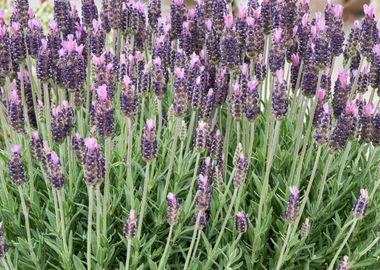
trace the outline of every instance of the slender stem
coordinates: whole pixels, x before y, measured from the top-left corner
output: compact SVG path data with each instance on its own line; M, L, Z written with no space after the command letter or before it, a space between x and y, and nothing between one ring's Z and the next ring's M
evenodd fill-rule
M196 112L197 111L193 110L190 121L187 133L187 142L185 150L185 153L188 153L189 149L192 139L192 137L194 126L196 116Z
M337 181L338 185L340 185L344 170L349 153L351 148L352 142L350 141L347 145L345 149L345 151L341 160L339 173L338 176Z
M133 145L132 138L132 121L129 117L127 120L128 130L129 131L128 138L128 145L127 160L128 164L127 171L127 183L129 191L129 194L130 198L129 198L131 205L131 206L133 209L135 204L134 199L134 187L132 171L132 149Z
M169 250L171 238L172 238L173 229L173 225L170 225L169 232L167 239L167 241L165 247L164 252L159 263L159 265L158 270L161 270L166 262L166 257Z
M127 253L126 260L125 269L128 270L129 268L130 255L131 251L131 239L128 239Z
M236 120L236 128L237 140L236 140L238 144L240 141L240 121L238 120Z
M359 253L358 258L358 259L360 258L370 251L373 247L374 246L375 246L380 239L379 235L378 237L375 238L363 251Z
M197 178L198 169L200 160L200 154L201 153L197 152L196 161L192 178L192 180L185 202L185 208L184 206L185 211L189 211L189 206L191 201L194 185Z
M279 258L277 262L276 270L280 270L283 263L283 259L286 247L287 247L291 234L292 230L292 224L289 224L288 227L285 239L283 244L282 247Z
M352 233L355 228L357 221L357 219L355 219L351 226L351 227L343 241L339 247L332 260L329 265L328 269L326 270L332 270L334 267L335 263L343 248L347 242L350 237Z
M23 212L25 220L25 224L27 235L27 239L29 246L31 249L32 251L32 242L30 230L29 217L28 209L26 205L24 195L21 186L19 186L18 189L21 201L22 207Z
M202 216L203 210L199 210L196 220L196 222L194 228L193 234L191 242L186 259L185 264L183 270L185 270L187 269L189 265L192 252L195 242L199 225L201 216Z
M143 195L141 204L140 208L140 212L138 226L137 239L140 240L142 227L143 223L144 214L145 210L145 205L146 205L148 189L149 177L150 162L149 161L146 165L145 177L144 182Z
M364 148L364 144L361 144L358 151L357 156L354 162L353 171L356 171L359 161L361 157L362 152Z
M87 270L91 270L91 250L92 230L92 223L93 203L93 194L94 190L93 186L88 186L88 201L89 205L88 210L88 218L87 237Z
M141 141L142 133L144 125L144 121L145 105L145 97L142 97L141 102L141 107L139 123L139 135L138 140Z
M215 253L218 248L221 240L228 221L229 221L230 215L232 211L239 189L240 188L235 188L231 200L229 207L226 214L224 218L224 221L221 228L220 229L219 234L210 255L209 254L208 259L206 262L205 267L207 270L210 265L212 259L213 261Z
M226 127L225 137L223 147L223 153L225 153L223 165L224 166L223 171L224 169L224 177L226 177L228 161L228 150L229 140L232 118L231 114L228 110L227 114Z
M255 132L255 125L254 123L250 123L251 126L250 137L248 152L248 156L249 160L250 161L252 157L253 148Z
M169 161L169 165L168 172L166 176L165 185L164 190L162 194L162 201L164 201L164 196L166 196L168 191L170 180L174 163L174 159L176 155L176 150L179 132L179 130L181 123L181 119L179 118L180 119L175 119L176 124L175 126L174 135L174 139L172 144L170 156Z
M3 265L5 269L6 270L10 270L10 268L9 268L7 263L4 257L2 257L1 260Z
M158 140L160 140L162 125L162 100L158 99L158 127L157 136Z
M111 138L109 137L105 139L105 170L106 168L105 177L104 189L103 210L103 222L102 227L104 236L108 235L107 234L107 220L108 206L108 202L110 190L110 175L111 155Z
M53 191L52 194L53 194L53 198L55 211L56 227L55 227L57 231L58 233L59 231L59 223L60 225L59 218L59 212L58 208L59 209L57 196L56 192Z
M96 232L97 246L100 247L101 245L100 239L101 229L101 199L100 184L97 184L95 187L96 205Z
M58 203L59 207L60 217L61 231L63 244L64 250L64 252L67 256L68 252L68 249L66 240L65 223L64 214L64 210L62 198L62 190L57 190Z
M194 249L194 250L191 257L190 262L192 262L196 255L198 247L200 242L202 230L200 229L199 228L196 242Z
M329 170L334 154L330 153L329 153L324 169L323 175L321 181L319 185L318 193L318 197L316 207L315 209L319 209L319 207L322 201L325 184Z

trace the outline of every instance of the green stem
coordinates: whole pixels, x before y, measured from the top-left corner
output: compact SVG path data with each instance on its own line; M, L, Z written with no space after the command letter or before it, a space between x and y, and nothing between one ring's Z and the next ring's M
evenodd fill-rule
M335 263L343 248L347 242L350 237L352 233L355 228L357 221L357 219L355 219L351 226L351 227L343 241L339 247L332 260L329 265L328 269L326 270L332 270L334 267Z
M200 229L199 228L197 238L193 253L192 254L190 261L190 263L193 261L196 255L200 241L201 237L202 230Z
M101 232L101 199L100 184L97 184L95 187L96 205L96 232L97 246L100 247L101 245L100 236Z
M127 174L127 183L129 191L129 194L130 198L129 198L131 205L131 206L133 209L135 204L134 197L134 187L132 171L132 149L133 145L132 136L132 121L129 117L127 120L128 130L129 131L128 138L127 163L128 161Z
M126 258L126 262L125 269L128 270L129 268L130 255L131 251L131 239L128 239L127 254Z
M176 125L174 132L174 139L172 144L170 157L169 160L169 165L168 172L166 176L164 191L162 194L162 201L164 201L164 199L167 194L168 190L173 167L174 163L174 159L176 155L176 150L179 132L178 130L179 130L181 123L181 119L179 118L180 119L175 119Z
M107 233L107 222L108 204L110 189L110 175L111 155L111 138L109 137L105 139L105 170L106 168L105 175L104 191L103 210L103 222L102 227L104 236L106 237Z
M144 214L145 210L145 207L147 199L148 188L149 180L149 175L150 163L149 161L146 165L145 177L144 182L143 195L141 204L140 209L140 213L139 217L138 226L137 239L140 240L143 223Z
M9 268L7 263L4 257L2 257L1 260L3 265L5 269L6 270L10 270L10 268Z
M317 203L315 209L319 209L319 207L322 201L325 184L329 170L334 154L330 153L329 153L324 169L323 175L319 186L318 192L318 196Z
M202 217L203 210L199 210L196 220L196 222L194 226L194 229L191 242L186 259L185 264L183 270L185 270L187 269L189 265L192 252L195 242L197 234L198 228L200 221L201 215Z
M248 156L249 162L252 158L253 146L254 142L255 130L255 125L254 123L250 123L251 127L250 137L248 153Z
M167 239L167 241L165 247L164 252L159 263L159 265L158 270L161 270L166 262L166 257L169 250L170 244L171 239L173 231L173 225L170 225L169 232Z
M91 270L91 250L92 230L92 223L93 203L93 194L94 190L93 186L88 186L88 201L89 205L88 210L88 217L87 236L87 270Z
M196 116L196 112L197 111L193 110L190 121L187 133L187 142L185 150L185 153L188 153L189 149L192 139L192 137L194 126Z
M359 259L367 253L374 247L372 246L375 246L380 239L380 237L376 237L363 251L359 253L358 258Z
M351 140L347 145L345 149L345 151L341 160L339 173L338 176L337 180L337 184L340 185L342 178L348 156L350 152L352 143Z
M215 254L213 253L215 253L219 246L219 244L223 236L224 231L229 220L231 212L236 200L239 189L240 188L235 188L233 193L229 207L226 214L224 218L224 221L218 235L217 239L213 248L210 255L209 255L205 265L205 269L210 269L208 268L210 265L212 259L213 261Z
M225 137L223 146L224 159L223 166L224 174L224 178L226 177L228 161L228 149L230 132L231 128L232 116L230 112L228 110L227 115Z
M58 203L59 207L60 217L61 230L63 245L65 254L67 255L68 253L68 249L66 239L65 225L64 212L64 208L62 198L62 190L57 190Z
M194 185L197 178L198 169L200 160L200 154L201 153L197 152L196 161L193 174L191 183L188 194L187 195L185 202L185 208L184 206L185 211L189 211L189 208L191 201Z
M289 223L285 239L283 244L282 247L279 258L277 262L276 270L280 270L283 263L283 259L286 247L287 247L291 234L292 230L292 225L290 224Z
M21 186L19 186L18 189L21 201L22 207L23 212L25 220L25 224L27 235L27 239L30 249L33 250L32 246L32 242L30 230L29 217L28 209L26 205L24 195Z

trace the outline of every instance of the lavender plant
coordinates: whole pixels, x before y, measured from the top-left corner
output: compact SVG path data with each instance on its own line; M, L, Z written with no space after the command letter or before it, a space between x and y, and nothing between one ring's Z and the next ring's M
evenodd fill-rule
M198 0L194 8L188 8L183 0L174 0L166 10L160 0L149 0L147 5L141 2L114 0L93 1L83 0L79 9L67 0L55 0L47 15L31 9L27 0L15 0L12 8L0 13L0 263L4 269L311 269L379 269L380 243L380 164L379 152L380 138L380 34L373 6L364 5L364 19L356 22L346 38L343 25L343 7L328 0L323 13L309 14L309 0L251 1L235 10L234 4L224 0ZM345 58L343 66L338 66L337 57Z

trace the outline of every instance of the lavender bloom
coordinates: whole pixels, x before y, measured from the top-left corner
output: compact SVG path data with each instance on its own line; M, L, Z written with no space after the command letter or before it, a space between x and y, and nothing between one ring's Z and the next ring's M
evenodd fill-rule
M233 86L233 92L229 99L230 107L229 105L231 115L233 116L235 120L239 121L241 117L243 112L244 99L243 98L243 93L242 93L240 85L237 83Z
M161 0L149 0L148 7L148 21L151 28L154 29L157 25L158 21L161 16Z
M199 230L204 229L202 228L206 225L207 221L207 213L202 210L195 209L194 218L194 223L195 225L198 218L198 215L200 215L199 222L197 229Z
M211 178L212 174L213 165L210 156L209 156L205 158L205 160L202 165L200 170L200 174L202 174L204 176L208 176L206 177Z
M19 23L15 22L13 22L11 27L12 31L11 40L11 50L12 60L17 63L19 63L25 60L26 56L25 37Z
M0 64L1 62L0 71L0 83L2 86L5 82L5 79L12 70L12 62L11 49L10 44L11 46L11 41L7 32L7 30L6 25L0 25Z
M246 214L243 212L237 212L235 218L235 226L237 231L242 234L247 232L249 224L247 214Z
M259 54L257 61L255 64L255 75L256 79L260 82L263 82L266 77L267 74L266 73L267 68L266 67L266 63L265 65L263 54Z
M82 156L82 162L84 173L84 180L87 185L95 185L103 181L105 176L105 161L101 154L100 146L95 138L86 138L84 141L84 150Z
M188 104L188 98L186 89L186 85L185 72L183 68L175 68L174 73L175 77L174 86L174 95L173 106L175 114L178 117L183 117L187 110Z
M272 29L272 5L271 0L263 0L261 4L261 14L263 22L265 34L267 34L271 33Z
M135 237L137 229L137 219L135 215L135 210L133 209L131 209L129 213L129 214L128 218L124 224L124 233L127 238L132 239Z
M283 68L285 64L285 48L283 43L282 34L283 30L280 28L274 30L273 37L273 43L269 53L269 64L270 70L273 74L274 73L278 70L283 69Z
M238 43L241 51L244 49L245 42L247 29L247 24L246 20L247 16L247 8L243 6L242 5L239 9L239 10L235 26L236 27L236 31Z
M58 60L59 56L59 52L61 48L61 39L60 34L58 31L58 27L57 23L53 20L52 20L49 25L49 32L47 38L48 43L47 46L50 52L50 55L53 66L55 66ZM42 46L44 46L43 43L42 41ZM42 47L41 50L43 49Z
M43 159L43 144L38 132L39 131L34 131L33 133L32 131L31 142L31 146L32 156L35 160L42 161Z
M32 19L28 21L28 30L26 34L25 40L27 45L27 50L28 54L35 58L37 57L39 49L41 45L41 39L43 38L43 34L41 25L39 21L35 19Z
M46 158L46 162L47 166L46 165L47 170L47 174L50 182L54 189L58 190L62 189L62 188L64 184L64 177L61 163L58 157L55 152L50 150L51 151L48 151L45 158Z
M373 118L373 128L372 139L372 143L375 147L376 146L380 145L380 108L377 113Z
M324 89L320 89L318 93L318 97L316 106L314 115L313 122L312 123L314 127L316 127L318 123L319 116L323 109L323 107L326 101L325 96L326 98L326 90Z
M359 45L360 43L359 49L362 55L366 57L369 61L371 56L373 46L377 43L378 35L377 23L376 22L374 13L374 9L373 5L363 5L365 16L362 22L362 26L361 31Z
M226 98L229 85L230 75L228 71L225 67L219 67L216 72L215 85L215 105L217 106L221 106L224 102Z
M56 143L59 144L63 143L67 135L67 131L66 131L64 115L61 108L57 106L58 107L52 107L51 111L51 115L52 119L51 124L53 138Z
M172 29L172 33L175 37L179 38L181 36L182 32L182 28L183 24L186 19L186 8L183 0L174 0L170 5L170 13Z
M320 85L320 89L321 88L326 90L326 94L329 98L330 97L331 87L331 70L328 68L326 68L323 73L321 77Z
M222 157L223 147L223 137L221 134L220 129L216 130L212 137L210 149L210 156L215 160L217 160L221 158Z
M347 42L345 49L345 55L346 55L351 58L352 57L354 57L358 52L358 48L360 37L361 32L360 23L357 19L354 23L354 26L352 27L348 37Z
M45 38L41 40L41 45L37 58L37 73L38 79L44 82L47 82L52 76L52 61L51 52L49 48L48 47L48 42Z
M348 73L344 72L340 72L342 73L339 73L339 77L335 84L334 91L332 106L333 105L334 116L337 120L338 119L342 113L345 107L347 102L350 95L351 89L349 82L349 80Z
M213 109L214 107L215 99L214 90L211 88L210 88L206 95L203 96L202 101L201 109L199 111L199 118L203 120L209 120Z
M166 75L164 69L164 68L161 64L161 59L158 57L153 60L153 84L154 92L157 98L159 99L163 99L166 93Z
M304 14L301 20L301 24L299 25L297 29L298 31L298 38L299 48L298 48L300 56L303 57L304 57L307 51L307 46L308 48L309 41L311 34L311 27L309 21L308 23L309 16L308 14Z
M93 29L90 36L90 40L91 50L92 54L99 56L103 53L105 45L105 33L101 27L101 26L100 22L94 19L92 22L93 28Z
M309 234L310 230L310 223L309 218L306 218L303 223L301 227L301 236L302 238L306 238Z
M281 69L276 72L276 78L275 87L272 96L272 112L277 119L279 120L283 119L286 115L288 110L288 99L286 86L286 82L283 77L283 70Z
M195 84L193 85L189 85L189 87L193 87L192 88L191 92L189 91L191 95L190 96L191 105L194 110L198 110L200 108L202 101L202 95L204 91L204 81L203 83L200 76L198 76L195 81Z
M72 143L74 151L75 154L77 159L80 161L82 161L84 148L85 147L84 143L84 139L82 138L81 137L79 133L77 133L73 136L72 141Z
M99 15L102 29L107 33L109 33L111 29L110 22L110 13L112 13L110 2L109 0L102 0L101 10Z
M376 44L373 49L372 62L370 69L370 82L372 87L380 89L380 74L378 71L380 70L380 43L378 44ZM379 93L380 90L378 90L378 95Z
M54 0L54 19L57 23L58 25L58 29L66 35L67 34L71 32L72 22L72 18L70 12L70 5L68 1L66 0Z
M0 258L4 258L8 249L8 247L6 243L5 243L3 231L3 223L1 220L0 225Z
M198 189L196 195L195 201L196 209L199 210L204 211L209 207L211 198L211 190L209 181L207 176L203 176L202 174L199 175L198 184Z
M167 198L167 202L168 204L166 217L167 221L170 225L174 225L178 223L180 212L180 206L178 200L174 194L172 193L168 193Z
M123 0L114 0L110 3L112 3L112 9L109 13L110 24L111 28L116 30L121 28L122 26L122 15L123 11L122 10L123 4Z
M13 89L11 95L11 99L9 105L9 110L8 114L9 116L10 124L14 131L18 133L24 133L25 131L24 127L25 123L24 119L23 106L16 89L14 85L12 87Z
M236 164L235 171L234 175L233 182L235 188L240 188L244 183L247 175L248 167L248 158L241 154L238 159Z
M343 51L343 45L345 37L345 35L343 29L343 21L342 17L343 13L343 6L339 5L334 6L333 15L333 22L330 29L330 42L331 50L333 55L336 56L340 55Z
M373 112L374 106L371 104L366 104L363 109L363 115L360 116L360 123L359 123L361 127L360 132L360 141L358 141L362 144L366 143L370 143L373 135L372 135L374 130L372 120L373 122L372 110Z
M219 187L223 185L223 157L221 157L217 162L214 168L213 177L213 182L216 187Z
M330 141L330 152L334 152L340 149L344 148L348 140L354 137L356 133L357 123L358 119L357 118L358 114L357 107L355 103L347 103L346 108L338 120L337 124L331 136Z
M328 138L331 126L331 122L332 118L328 108L328 104L326 103L325 103L322 108L316 120L316 130L315 137L314 137L317 144L322 145L327 143L328 142Z
M21 80L23 76L24 88L24 93L27 110L28 119L31 126L33 128L37 129L37 122L35 113L34 108L33 97L31 83L29 79L29 76L27 71L23 72L25 73L18 72L17 75L16 79L17 91L18 95L21 96ZM14 85L10 86L14 88Z
M198 122L198 126L195 133L195 138L194 145L196 152L201 153L205 150L208 144L209 138L209 125L207 122L203 122L202 120Z
M82 10L82 20L84 24L88 27L91 27L91 24L93 21L98 19L98 11L95 3L94 0L82 0L82 6L81 4Z
M11 145L10 147L11 151L11 155L8 163L8 167L10 175L13 185L17 186L20 185L25 182L25 174L24 165L21 156L21 145Z
M290 224L294 224L297 219L299 215L299 206L300 194L298 189L296 186L292 186L291 188L290 186L290 196L289 196L287 208L285 212L285 218Z
M357 219L362 219L366 213L368 208L368 199L369 201L368 191L365 189L360 189L360 194L359 198L356 201L354 205L352 210L354 214Z
M348 256L344 256L342 261L338 267L337 270L350 270L349 265L349 258Z
M111 136L114 131L114 120L112 104L109 98L108 99L107 86L103 85L97 88L97 97L98 95L97 101L95 106L96 116L96 123L99 135L104 138Z
M225 1L221 0L216 0L213 2L212 19L213 23L217 33L220 35L222 34L224 26L224 19L225 15L228 11L227 10L227 4Z
M247 120L251 122L257 119L257 118L260 114L260 99L258 91L258 82L254 81L250 81L249 83L248 81L248 86L245 99L244 110Z
M233 19L232 15L228 15L226 16L225 17L225 26L222 38L221 39L220 45L221 51L221 61L223 65L229 68L233 68L240 63L240 50L236 32L233 28Z
M311 27L312 38L314 47L315 63L319 69L323 69L330 65L331 57L331 51L329 47L329 42L327 32L327 28L324 20L323 19L319 19L316 21L316 25Z
M136 118L137 112L138 102L138 98L137 94L135 90L135 86L132 83L131 79L126 75L125 75L123 79L123 86L122 90L120 94L120 101L121 111L128 117L132 119Z
M300 56L297 54L292 54L291 57L291 62L292 62L290 74L290 80L291 86L294 92L296 90L296 86L298 79L300 67Z
M144 161L149 162L155 159L157 155L157 140L155 132L155 123L153 119L152 119L147 120L147 121L143 131L142 139L141 144L141 154Z
M355 77L358 76L359 76L357 84L357 89L356 89L358 93L363 93L367 92L369 84L370 78L369 70L367 64L362 71L358 75L358 71L354 72L355 73L356 73Z
M138 86L140 93L142 96L146 96L149 93L151 84L151 72L149 66L150 65L145 65L141 75L140 74L139 87Z
M210 62L216 63L220 60L221 56L220 47L220 37L216 31L214 26L212 20L208 19L205 23L206 29L206 49L208 56L208 58L212 61Z

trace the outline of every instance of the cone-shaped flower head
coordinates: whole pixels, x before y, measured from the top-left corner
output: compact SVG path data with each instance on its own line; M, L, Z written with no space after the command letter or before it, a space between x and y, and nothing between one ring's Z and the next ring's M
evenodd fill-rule
M291 188L290 186L290 196L289 196L287 208L285 212L285 219L291 224L293 224L295 222L299 215L299 207L300 193L297 187L296 186L292 186Z
M155 123L154 119L149 119L147 121L143 131L142 139L141 144L141 154L144 161L149 162L155 159L157 155L157 138L155 132Z
M11 145L10 147L11 153L10 158L8 163L8 167L10 175L13 185L17 186L25 182L25 174L24 165L21 156L21 145Z
M237 212L235 216L235 226L237 231L242 234L247 232L249 224L247 214L243 212Z
M125 221L124 226L124 232L125 236L129 239L133 239L135 237L137 229L137 219L135 215L135 210L133 209L131 209L129 213L128 219Z
M366 189L361 189L359 198L357 199L352 210L356 218L359 219L363 218L367 211L368 207L368 203L369 199L368 190Z
M180 212L180 206L178 200L174 194L172 193L168 193L167 198L167 204L168 202L166 218L168 223L171 225L174 225L178 223Z

